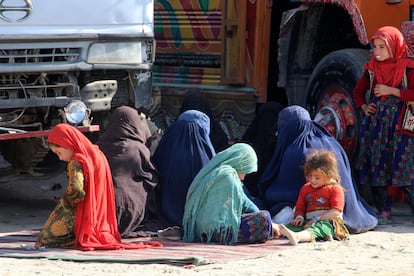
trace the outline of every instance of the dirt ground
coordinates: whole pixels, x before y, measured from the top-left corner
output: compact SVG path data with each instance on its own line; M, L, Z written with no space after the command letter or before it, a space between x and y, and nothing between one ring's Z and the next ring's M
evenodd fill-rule
M378 226L375 230L365 233L351 236L350 240L341 242L337 241L329 242L302 243L295 247L276 251L264 257L212 264L190 268L186 268L179 266L156 264L144 265L138 265L114 263L78 263L63 261L54 261L42 259L24 259L0 258L0 275L139 275L273 275L406 275L414 275L414 218L405 206L397 205L393 212L393 224L385 226ZM43 193L50 200L33 201L0 199L0 233L12 232L24 230L39 229L53 208L55 204L50 198L53 194ZM36 194L36 191L25 189L26 194ZM0 189L0 197L5 198L6 193Z

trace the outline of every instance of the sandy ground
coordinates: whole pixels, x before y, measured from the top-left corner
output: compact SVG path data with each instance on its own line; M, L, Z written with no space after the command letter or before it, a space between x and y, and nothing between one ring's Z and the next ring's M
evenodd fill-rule
M30 260L7 258L0 258L0 275L134 275L266 275L406 275L414 275L414 220L407 208L398 207L394 209L392 225L378 226L375 230L365 233L351 236L350 240L341 242L337 241L329 242L302 243L295 247L277 251L265 257L212 264L196 267L190 269L178 266L156 264L146 265L137 265L113 263L77 263L62 261L54 261L38 259ZM0 233L10 232L33 229L39 229L54 206L54 201L8 201L1 198L0 205ZM5 194L0 191L0 196Z
M342 241L301 243L297 246L292 246L287 249L279 250L264 257L212 264L202 266L186 268L179 266L157 264L145 265L110 263L80 263L39 259L30 260L26 259L0 258L0 276L17 275L104 275L232 275L236 276L251 275L372 275L380 276L385 275L414 275L414 218L405 206L400 205L393 209L393 223L385 226L379 226L375 229L366 233L351 236L350 240ZM39 229L44 222L55 205L52 199L60 196L66 182L66 177L63 173L34 185L30 178L25 181L15 181L11 175L9 179L3 179L0 185L0 233L15 232L23 230ZM41 200L35 201L30 201L26 198L36 198ZM54 189L57 183L62 189ZM19 187L16 191L15 186Z

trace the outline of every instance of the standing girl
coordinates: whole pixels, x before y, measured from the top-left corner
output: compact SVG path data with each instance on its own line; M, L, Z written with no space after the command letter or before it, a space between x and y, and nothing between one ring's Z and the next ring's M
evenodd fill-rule
M308 182L301 189L295 207L294 219L287 225L279 225L279 231L282 236L286 236L292 245L296 245L300 242L308 242L319 239L332 240L335 238L340 240L349 237L349 233L343 222L342 217L344 206L344 190L340 184L340 179L337 167L337 162L334 152L323 150L316 150L307 155L304 167L304 173Z
M403 130L400 126L402 117L405 111L407 101L414 101L414 62L407 58L407 45L401 32L394 27L386 26L377 30L371 40L373 51L371 59L364 66L366 71L357 84L354 90L354 96L357 107L361 109L364 115L361 136L361 146L357 166L359 174L360 184L371 186L375 205L379 213L379 224L389 223L391 218L391 205L387 197L387 190L390 185L400 187L412 198L412 187L414 183L414 174L412 168L414 153L412 132Z

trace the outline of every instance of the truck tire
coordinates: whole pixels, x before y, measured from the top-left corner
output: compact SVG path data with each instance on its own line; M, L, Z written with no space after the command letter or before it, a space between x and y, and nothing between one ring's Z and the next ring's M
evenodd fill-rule
M356 109L353 97L353 89L364 71L363 66L369 59L369 51L362 49L345 49L328 53L318 64L314 70L309 80L307 88L307 107L315 121L319 123L333 135L338 140L345 150L351 161L355 155L359 139L360 122L359 115Z

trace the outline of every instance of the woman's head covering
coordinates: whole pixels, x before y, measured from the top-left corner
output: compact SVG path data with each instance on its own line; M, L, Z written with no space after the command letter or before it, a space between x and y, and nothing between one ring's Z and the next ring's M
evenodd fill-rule
M317 123L311 120L309 113L306 109L296 105L285 108L279 113L278 128L278 139L272 159L265 170L258 185L260 199L264 205L263 207L268 209L272 215L276 214L286 206L294 207L299 193L300 189L306 181L303 171L303 168L306 155L313 149L322 149L334 151L338 161L338 169L341 179L341 183L345 190L345 207L343 215L345 223L352 232L357 233L367 231L373 228L377 225L377 220L374 212L360 196L353 180L348 158L340 143L334 138L321 126Z
M269 102L262 105L259 109L256 116L245 132L242 141L251 145L257 153L258 161L258 172L247 175L243 181L251 195L256 196L258 195L257 184L264 170L272 156L277 138L276 134L277 130L277 125L279 112L284 108L278 102Z
M85 180L84 189L86 194L84 200L80 201L76 210L76 219L74 227L75 237L75 248L82 250L105 249L136 248L143 248L147 246L141 244L125 244L121 242L121 237L117 228L117 224L115 212L114 196L111 173L107 160L104 155L97 146L92 144L83 134L74 127L67 124L58 124L51 132L48 138L48 142L67 149L72 149L74 152L72 159L81 164Z
M154 232L158 229L156 222L158 215L156 193L160 179L159 175L150 159L150 151L146 144L151 135L146 119L140 115L136 109L126 106L122 106L115 109L112 114L108 125L105 131L96 142L107 158L111 169L113 180L115 196L116 212L118 227L122 237L128 237L143 236L147 235L146 231Z
M183 220L184 234L184 241L189 242L203 241L203 234L207 242L211 241L212 235L216 234L223 239L221 243L236 243L240 224L244 194L241 182L237 174L248 174L257 171L257 157L253 148L247 144L241 143L237 143L219 153L214 157L201 169L192 182L187 194L187 198ZM227 240L230 236L231 240Z
M161 175L160 198L159 202L160 206L160 215L163 223L167 226L181 226L186 194L189 187L194 177L205 164L215 155L215 151L209 137L210 125L210 120L208 116L200 111L192 110L188 110L180 115L177 121L170 126L165 132L160 141L153 157L153 162Z
M227 137L224 131L217 121L216 121L214 117L209 103L203 94L198 92L190 92L183 100L180 110L180 115L186 111L191 110L197 110L204 113L209 117L210 121L210 138L216 152L222 151L229 146Z
M117 108L112 112L110 120L106 128L104 133L101 134L99 138L101 141L104 140L113 143L117 143L119 144L126 140L134 140L139 142L142 144L146 144L147 140L151 137L151 133L148 126L145 118L139 114L137 110L131 107L127 106L122 106Z
M384 41L390 56L389 60L381 61L377 61L374 55L372 55L370 60L365 64L364 68L373 72L378 83L394 87L396 87L401 84L405 71L407 67L414 68L414 63L411 59L407 58L407 44L401 32L397 28L390 26L385 26L378 29L371 38L371 44L376 39L380 39Z

